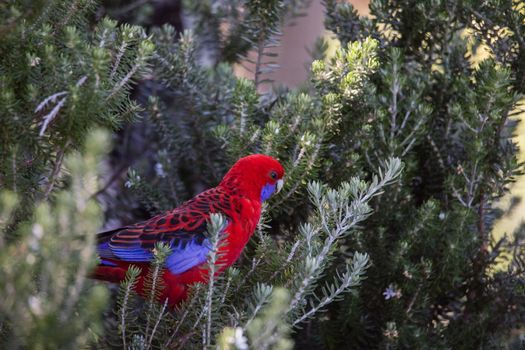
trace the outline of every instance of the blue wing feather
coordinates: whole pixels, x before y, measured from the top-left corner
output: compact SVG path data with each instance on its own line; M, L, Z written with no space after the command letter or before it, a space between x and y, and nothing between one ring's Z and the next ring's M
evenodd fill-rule
M172 252L166 261L166 266L172 274L179 274L188 270L195 266L202 264L207 261L207 255L211 248L211 245L208 239L204 239L202 244L194 241L189 241L183 248L182 246L172 247Z

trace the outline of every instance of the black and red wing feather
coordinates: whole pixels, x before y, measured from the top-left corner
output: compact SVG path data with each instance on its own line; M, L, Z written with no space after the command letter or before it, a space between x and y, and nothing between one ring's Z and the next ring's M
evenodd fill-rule
M136 262L148 262L152 260L155 243L164 242L172 248L172 253L169 258L174 271L199 263L206 257L209 248L206 236L207 220L211 212L220 212L227 216L230 205L229 195L219 188L213 188L201 194L172 211L154 217L144 222L97 234L97 250L103 264L110 265L115 261Z

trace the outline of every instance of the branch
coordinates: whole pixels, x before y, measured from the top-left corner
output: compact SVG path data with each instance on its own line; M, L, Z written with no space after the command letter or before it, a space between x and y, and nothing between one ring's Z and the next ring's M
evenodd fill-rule
M58 175L61 169L66 149L70 144L71 142L69 139L64 146L60 148L59 149L56 159L54 167L50 176L48 184L46 189L44 193L44 201L47 201L50 194L54 187L55 182Z

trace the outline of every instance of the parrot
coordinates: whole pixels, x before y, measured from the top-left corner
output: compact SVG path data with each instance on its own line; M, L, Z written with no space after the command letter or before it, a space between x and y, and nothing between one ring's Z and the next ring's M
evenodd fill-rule
M133 265L142 269L135 287L138 294L146 297L144 282L154 257L155 246L159 241L170 246L170 252L165 260L161 275L164 287L159 296L159 302L167 302L171 308L175 308L179 303L187 298L190 285L197 283L206 283L209 279L207 265L207 257L211 247L207 232L207 224L211 213L222 214L226 221L220 236L218 273L222 272L236 261L256 229L261 215L262 203L281 190L284 183L285 170L277 159L263 154L254 154L239 159L226 174L218 185L203 192L172 210L167 211L148 220L97 234L95 247L100 261L92 275L96 279L114 283L119 283L125 280L128 268Z

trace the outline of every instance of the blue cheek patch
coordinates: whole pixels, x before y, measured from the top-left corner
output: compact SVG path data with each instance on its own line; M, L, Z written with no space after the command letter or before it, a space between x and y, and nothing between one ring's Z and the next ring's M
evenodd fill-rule
M274 184L267 184L262 188L261 195L261 201L265 201L271 197L271 196L275 191L276 185Z

